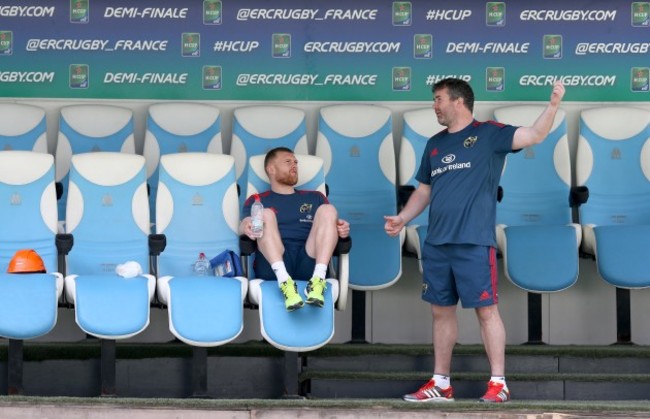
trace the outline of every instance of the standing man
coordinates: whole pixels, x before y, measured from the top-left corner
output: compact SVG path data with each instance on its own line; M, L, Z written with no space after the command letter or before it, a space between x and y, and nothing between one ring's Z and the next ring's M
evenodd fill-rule
M474 94L469 84L461 79L447 78L433 85L434 101L433 105L439 124L448 127L428 140L416 178L420 183L398 215L385 217L385 231L391 236L397 235L407 223L429 206L429 225L423 249L423 279L422 298L431 304L433 321L434 376L417 391L402 397L407 401L418 402L454 401L453 390L449 379L453 347L457 340L458 329L456 311L458 300L466 308L474 308L478 318L481 334L491 369L491 377L485 394L479 400L483 402L497 403L510 401L510 394L505 379L505 329L498 310L495 224L497 191L501 173L507 153L520 150L543 141L552 127L555 116L565 92L562 82L554 83L549 104L531 127L516 127L493 122L478 122L473 117Z
M242 220L239 227L239 234L244 234L257 241L258 251L253 265L257 277L264 279L276 278L285 299L285 307L288 312L303 307L303 300L297 291L297 285L292 278L311 278L306 289L306 302L319 307L323 306L327 267L339 239L349 237L350 224L346 221L338 219L337 211L322 193L315 191L304 191L295 189L298 179L298 161L292 150L284 147L279 147L269 151L265 156L264 167L270 182L270 190L248 198L244 204ZM251 228L251 206L258 196L264 207L263 216L263 237L255 237Z

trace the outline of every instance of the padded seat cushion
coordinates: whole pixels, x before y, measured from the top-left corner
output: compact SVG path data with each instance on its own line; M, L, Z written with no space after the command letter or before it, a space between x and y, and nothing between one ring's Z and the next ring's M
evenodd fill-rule
M650 259L648 251L650 247L650 225L614 225L610 226L598 226L594 228L596 247L596 259L600 275L611 285L622 288L646 288L650 282Z
M243 328L242 282L235 278L183 276L172 278L169 282L170 289L168 307L170 314L170 329L174 335L186 343L197 346L216 346L227 342L238 336Z

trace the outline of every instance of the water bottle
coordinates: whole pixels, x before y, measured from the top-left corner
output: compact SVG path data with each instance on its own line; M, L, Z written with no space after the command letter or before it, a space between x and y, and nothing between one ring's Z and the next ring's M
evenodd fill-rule
M211 267L210 263L203 252L201 252L193 267L193 271L194 275L201 276L205 276L209 274Z
M256 196L251 208L251 227L252 233L254 237L258 238L262 237L263 233L263 206L258 196Z

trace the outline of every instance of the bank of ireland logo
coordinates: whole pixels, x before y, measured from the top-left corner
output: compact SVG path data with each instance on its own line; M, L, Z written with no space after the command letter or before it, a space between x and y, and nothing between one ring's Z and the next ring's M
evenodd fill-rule
M69 87L72 89L87 89L89 86L89 66L86 64L71 64L69 68Z
M499 92L505 90L505 69L502 67L488 67L486 70L486 91Z
M650 92L650 68L646 67L633 67L631 71L631 90L634 92Z
M393 2L392 12L392 20L394 26L411 26L412 22L412 7L411 2Z
M12 55L13 51L13 35L12 31L0 31L0 55Z
M89 4L90 0L70 0L70 23L89 23Z
M220 25L222 22L222 0L203 0L203 23L206 25Z
M650 2L632 2L632 9L631 13L632 17L632 26L639 27L650 27Z
M182 33L182 57L200 57L200 33Z
M287 33L274 33L272 36L272 58L291 58L291 35Z
M455 162L456 157L454 154L448 154L441 159L441 162L445 164L451 164L454 160Z
M414 34L414 59L428 59L432 58L432 34Z
M202 82L204 90L221 90L222 86L222 70L221 66L203 66L202 78L203 82Z
M486 7L486 20L487 26L503 27L506 23L506 2L487 2Z
M544 35L543 40L543 59L562 59L562 35Z
M411 91L411 67L393 67L392 72L392 91Z

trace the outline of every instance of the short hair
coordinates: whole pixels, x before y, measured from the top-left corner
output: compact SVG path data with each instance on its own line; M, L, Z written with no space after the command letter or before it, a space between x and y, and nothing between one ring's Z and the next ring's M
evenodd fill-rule
M277 147L268 151L265 156L264 163L264 168L265 172L268 165L277 155L278 154L282 152L287 152L293 154L294 154L294 151L289 148L285 147Z
M447 88L449 95L452 100L463 98L465 106L469 109L470 112L473 112L474 102L475 98L474 93L469 83L464 80L456 78L446 78L439 81L434 84L432 90L434 94L437 91Z

